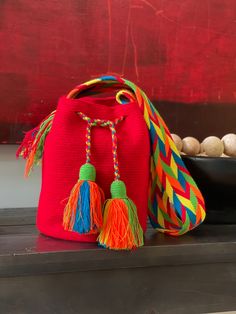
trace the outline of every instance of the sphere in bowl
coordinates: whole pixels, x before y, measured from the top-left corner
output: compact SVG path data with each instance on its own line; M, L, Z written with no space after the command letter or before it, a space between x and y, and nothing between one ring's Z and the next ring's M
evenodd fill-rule
M214 136L210 136L206 138L205 138L202 144L203 150L206 154L207 156L212 157L219 157L223 154L224 150L224 145L223 143L218 137Z
M197 155L200 151L200 144L198 140L196 138L192 137L188 136L190 137L185 137L182 141L183 145L183 149L182 147L183 152L187 155L193 156Z
M231 133L226 135L222 138L222 140L224 144L224 153L229 156L234 156L235 158L236 154L236 134Z
M179 152L181 152L183 145L181 138L176 134L171 134L173 140Z

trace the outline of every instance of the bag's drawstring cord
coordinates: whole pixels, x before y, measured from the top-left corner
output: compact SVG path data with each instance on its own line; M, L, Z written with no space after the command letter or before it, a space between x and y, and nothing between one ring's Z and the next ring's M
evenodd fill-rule
M101 119L92 119L81 112L78 112L78 114L83 120L87 122L86 133L86 163L90 163L91 159L91 128L94 126L109 127L110 131L111 131L112 141L112 151L114 168L114 172L115 180L119 180L120 179L120 175L118 162L117 151L117 139L116 130L115 126L122 121L126 117L122 116L120 118L116 118L114 121Z
M114 178L116 181L120 179L120 175L118 159L117 152L117 138L115 125L114 123L110 121L109 126L111 132L112 140L112 153L113 157L114 173Z

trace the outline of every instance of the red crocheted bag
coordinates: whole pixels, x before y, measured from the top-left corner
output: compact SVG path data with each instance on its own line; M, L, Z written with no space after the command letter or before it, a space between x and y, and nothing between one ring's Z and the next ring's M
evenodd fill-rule
M129 81L114 77L102 77L79 86L66 97L61 97L56 110L49 115L38 127L27 133L23 142L17 153L27 159L26 174L42 159L42 185L38 208L37 227L43 234L57 238L69 240L94 242L98 240L102 246L114 249L130 249L143 245L143 233L146 229L148 210L152 224L160 230L174 235L183 233L199 224L204 218L204 204L201 194L183 164L166 126L159 115L154 117L155 109L150 104L145 94ZM118 92L115 96L100 94L109 91ZM145 115L159 126L152 125L145 119ZM158 151L153 151L153 147L157 147L159 145ZM148 103L149 108L144 106L144 102Z

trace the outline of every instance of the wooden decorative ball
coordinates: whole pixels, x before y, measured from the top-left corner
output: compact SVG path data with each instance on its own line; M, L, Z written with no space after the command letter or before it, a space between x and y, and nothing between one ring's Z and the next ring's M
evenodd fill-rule
M196 155L200 152L200 144L198 140L196 138L192 137L186 137L182 140L183 144L183 149L182 147L183 152L187 155L195 156Z
M224 144L224 153L229 156L234 156L235 158L236 154L236 134L231 133L226 135L222 138L222 140Z
M205 139L204 140L202 144L203 151L205 152L207 156L212 157L219 157L223 154L224 150L224 145L223 143L218 137L214 136L210 136Z
M177 135L175 134L171 134L172 137L174 142L175 142L175 144L179 152L181 152L183 145L181 138Z

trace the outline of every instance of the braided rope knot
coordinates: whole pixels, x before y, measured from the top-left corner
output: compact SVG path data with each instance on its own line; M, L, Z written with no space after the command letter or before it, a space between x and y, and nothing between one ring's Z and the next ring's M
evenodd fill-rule
M113 120L95 119L93 119L87 116L82 112L78 112L78 114L83 120L87 122L86 135L86 164L90 163L91 157L91 128L94 126L109 127L110 131L111 131L112 141L112 152L113 158L114 172L114 176L116 182L120 179L120 175L118 159L117 152L117 141L116 128L115 126L119 123L124 120L125 116L122 116Z
M88 122L89 123L93 126L97 126L106 127L111 125L112 124L116 125L122 121L126 117L122 116L113 120L97 119L98 118L93 119L87 116L82 112L77 112L77 113L83 120Z

